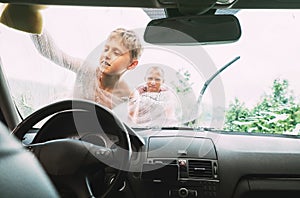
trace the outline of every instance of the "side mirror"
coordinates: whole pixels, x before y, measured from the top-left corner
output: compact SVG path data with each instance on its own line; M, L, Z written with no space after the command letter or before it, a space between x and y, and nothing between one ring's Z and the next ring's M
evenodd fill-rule
M11 4L7 4L2 13L0 18L0 22L7 26L24 32L40 34L42 30L43 23L41 14L38 10L45 8L44 6L34 5L27 5Z
M239 22L237 18L233 15L198 15L196 16L188 16L169 18L158 19L150 21L147 26L144 35L144 40L149 43L156 44L181 44L191 45L198 44L221 43L225 43L237 41L241 35L241 30Z

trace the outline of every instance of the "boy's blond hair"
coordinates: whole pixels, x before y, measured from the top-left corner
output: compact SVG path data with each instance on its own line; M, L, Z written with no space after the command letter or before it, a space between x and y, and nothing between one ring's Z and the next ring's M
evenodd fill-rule
M131 59L139 59L141 55L142 51L142 46L140 40L138 36L134 31L125 29L126 28L118 28L111 32L111 33L108 38L108 40L112 39L116 37L120 38L121 39L121 43L128 49L131 56Z

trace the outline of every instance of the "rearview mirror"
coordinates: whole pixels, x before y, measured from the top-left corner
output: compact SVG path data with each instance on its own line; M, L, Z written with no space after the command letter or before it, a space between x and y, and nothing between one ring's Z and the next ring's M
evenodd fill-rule
M237 18L233 15L201 15L197 16L187 16L172 18L166 18L153 20L149 22L146 28L144 35L144 40L149 43L156 44L199 44L220 43L224 43L237 41L241 35L241 30L239 22Z

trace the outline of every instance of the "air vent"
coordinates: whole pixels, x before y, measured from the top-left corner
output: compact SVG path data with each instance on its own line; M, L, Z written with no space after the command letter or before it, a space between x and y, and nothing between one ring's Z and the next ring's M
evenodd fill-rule
M197 160L189 160L188 163L188 172L189 178L199 178L213 179L212 163L211 161Z

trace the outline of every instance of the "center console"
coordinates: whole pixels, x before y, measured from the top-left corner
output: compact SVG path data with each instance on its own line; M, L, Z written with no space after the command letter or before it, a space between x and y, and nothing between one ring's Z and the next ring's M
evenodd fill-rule
M187 137L181 136L183 137L174 136L176 137L150 137L148 143L147 159L143 166L143 170L141 178L146 190L145 197L179 197L183 198L188 197L208 197L212 198L217 196L218 189L219 185L218 166L217 156L213 142L207 138Z

